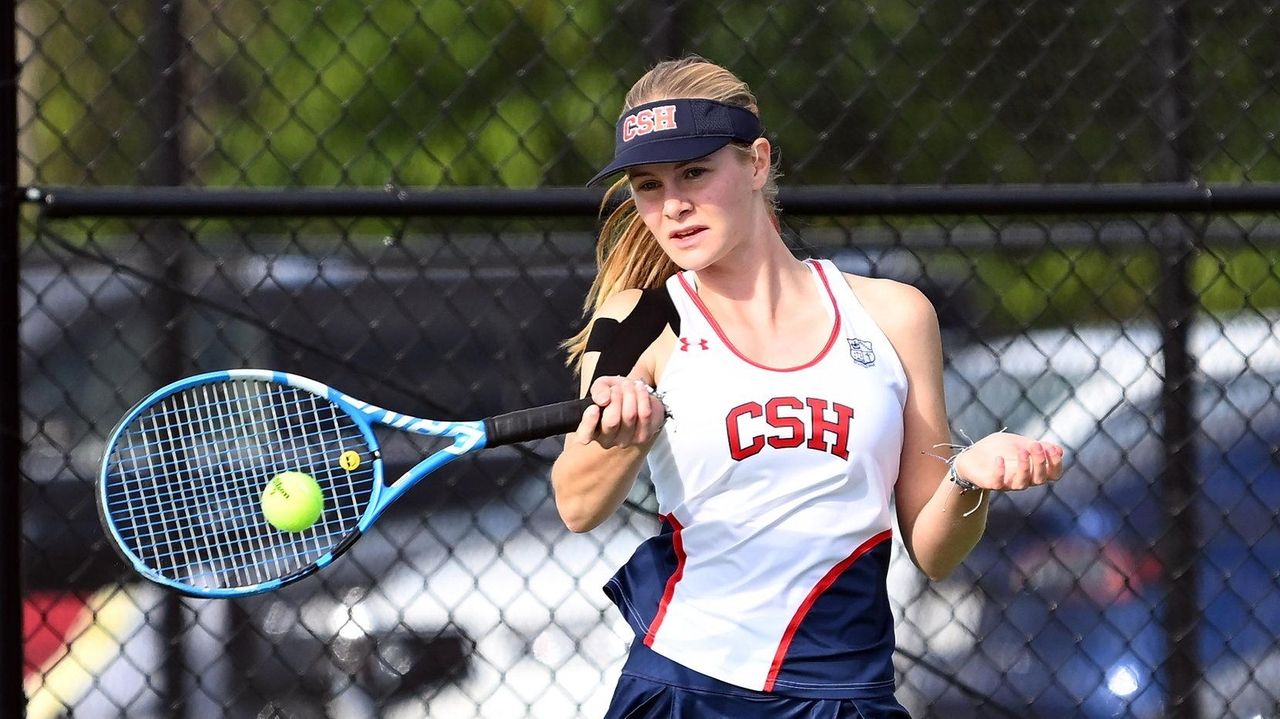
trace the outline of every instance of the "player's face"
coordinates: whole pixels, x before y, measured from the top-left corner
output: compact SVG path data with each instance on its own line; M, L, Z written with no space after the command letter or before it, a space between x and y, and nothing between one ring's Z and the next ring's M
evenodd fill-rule
M666 254L682 269L699 270L724 257L750 236L755 216L753 209L760 201L754 197L756 173L752 163L736 147L726 146L711 155L687 162L652 164L632 168L628 174L638 212Z

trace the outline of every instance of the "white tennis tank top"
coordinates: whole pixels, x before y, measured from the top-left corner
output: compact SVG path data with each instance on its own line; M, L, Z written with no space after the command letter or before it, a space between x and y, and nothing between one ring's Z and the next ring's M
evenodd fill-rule
M647 457L663 523L662 533L646 541L605 588L640 637L654 651L686 667L737 686L799 696L881 695L892 690L892 621L885 586L891 529L890 499L899 470L907 380L896 353L832 263L822 260L807 262L827 307L831 332L820 354L800 367L767 368L738 353L697 297L696 273L681 272L666 283L680 320L677 340L658 387L671 415Z

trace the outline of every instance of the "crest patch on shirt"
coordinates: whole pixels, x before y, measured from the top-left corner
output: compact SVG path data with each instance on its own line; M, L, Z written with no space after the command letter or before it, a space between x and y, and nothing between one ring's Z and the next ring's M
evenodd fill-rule
M850 354L853 360L864 367L870 367L874 365L875 361L875 356L871 341L856 338L848 339Z

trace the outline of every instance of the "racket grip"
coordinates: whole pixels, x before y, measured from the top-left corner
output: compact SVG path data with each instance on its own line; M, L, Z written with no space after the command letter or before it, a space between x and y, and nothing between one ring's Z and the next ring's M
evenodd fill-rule
M589 399L584 398L556 403L512 412L483 419L487 440L485 446L492 447L544 438L572 431L580 424L583 412L594 403Z

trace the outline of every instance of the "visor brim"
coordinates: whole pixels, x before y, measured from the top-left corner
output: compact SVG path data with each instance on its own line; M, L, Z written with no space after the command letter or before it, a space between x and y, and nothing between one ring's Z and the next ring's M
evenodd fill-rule
M715 152L736 139L730 136L699 136L652 140L627 149L615 156L614 160L585 184L589 187L610 176L629 168L641 165L680 162L699 159Z

